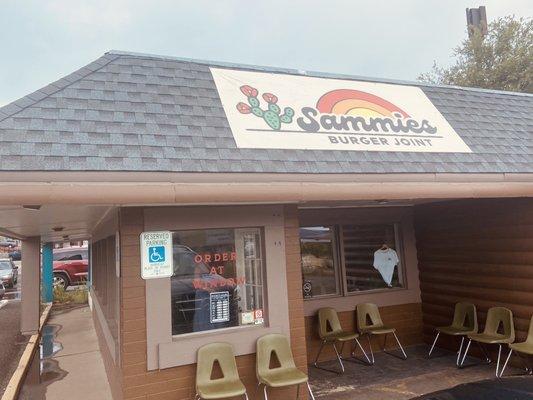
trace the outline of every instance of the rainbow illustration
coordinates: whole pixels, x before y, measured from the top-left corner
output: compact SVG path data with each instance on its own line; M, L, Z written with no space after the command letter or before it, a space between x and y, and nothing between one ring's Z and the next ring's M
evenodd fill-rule
M400 113L405 119L410 117L407 113L392 103L378 96L361 91L348 89L336 89L325 94L318 100L316 108L320 112L326 114L332 114L355 115L365 117L394 117L393 113Z

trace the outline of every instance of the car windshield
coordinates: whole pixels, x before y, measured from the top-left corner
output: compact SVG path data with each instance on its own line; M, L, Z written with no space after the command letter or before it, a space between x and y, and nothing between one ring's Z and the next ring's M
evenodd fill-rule
M8 261L0 261L0 270L8 270L12 269L11 263Z

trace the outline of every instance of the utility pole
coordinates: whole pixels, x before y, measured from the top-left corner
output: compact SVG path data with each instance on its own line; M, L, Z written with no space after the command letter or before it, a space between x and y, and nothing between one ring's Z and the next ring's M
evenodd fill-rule
M485 6L481 6L477 8L467 8L466 11L467 22L468 34L471 38L476 30L480 31L482 36L486 36L488 32L487 18Z

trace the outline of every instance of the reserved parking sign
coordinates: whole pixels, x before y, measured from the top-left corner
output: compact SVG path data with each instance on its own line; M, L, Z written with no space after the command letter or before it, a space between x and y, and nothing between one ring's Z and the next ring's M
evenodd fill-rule
M141 275L143 279L148 279L163 278L172 276L173 272L172 234L170 231L162 231L158 232L144 232L140 235L141 253Z

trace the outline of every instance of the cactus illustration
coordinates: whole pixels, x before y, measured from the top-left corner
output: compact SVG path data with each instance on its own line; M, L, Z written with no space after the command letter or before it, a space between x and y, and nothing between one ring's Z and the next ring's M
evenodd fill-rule
M277 104L278 98L274 94L268 93L264 93L262 96L263 100L268 104L267 109L263 110L260 106L260 102L257 97L259 93L258 90L248 85L244 85L240 87L241 92L248 98L248 104L240 102L236 106L238 111L243 114L252 114L263 119L272 130L280 130L282 123L288 124L291 123L294 116L294 110L290 107L285 107L282 115L280 106Z

